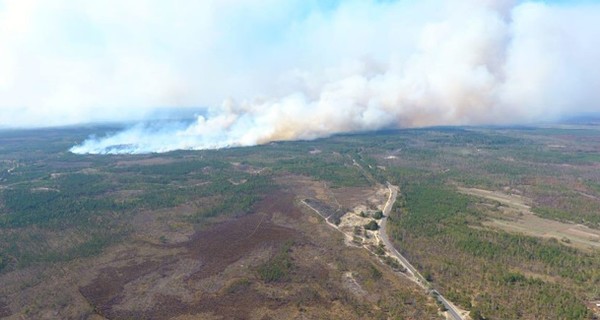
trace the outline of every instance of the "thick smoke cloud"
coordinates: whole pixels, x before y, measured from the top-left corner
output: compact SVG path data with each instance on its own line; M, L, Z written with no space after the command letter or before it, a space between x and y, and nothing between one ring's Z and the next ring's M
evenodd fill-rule
M72 148L74 153L135 153L162 152L180 149L203 149L253 145L278 140L311 139L342 132L363 131L394 127L412 127L436 125L513 124L556 120L567 116L600 111L600 27L600 5L592 2L548 2L487 0L367 1L288 1L229 0L204 2L205 6L179 12L166 12L159 21L154 21L157 8L139 3L146 10L133 18L153 27L150 31L165 35L159 42L144 37L149 30L133 30L131 36L142 37L133 48L128 44L129 37L113 34L123 42L109 45L111 58L96 57L100 64L82 62L83 71L106 76L103 81L93 81L81 91L77 85L70 89L78 94L57 101L77 109L84 105L98 106L107 111L109 120L125 106L141 119L150 109L166 105L190 106L211 105L210 110L190 124L151 126L141 124L107 137L91 138ZM124 59L123 65L113 65L114 74L107 76L98 65ZM104 22L125 19L110 12L95 18ZM175 28L166 16L178 18L182 25ZM82 112L82 120L99 120ZM139 46L149 52L141 53L133 49ZM115 79L107 90L101 86ZM189 25L187 20L204 22Z

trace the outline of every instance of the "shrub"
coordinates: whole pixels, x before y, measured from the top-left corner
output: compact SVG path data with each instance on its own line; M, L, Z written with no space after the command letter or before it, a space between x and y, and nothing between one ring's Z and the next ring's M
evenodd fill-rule
M225 291L226 291L226 293L230 294L243 291L250 287L251 283L247 278L243 278L235 281L229 285Z
M382 211L380 210L378 211L377 211L373 214L373 218L378 220L383 218L384 216Z
M381 244L378 244L380 245L376 247L375 252L376 255L381 256L385 255L386 251L385 253L385 248L382 242Z
M382 277L382 273L379 269L372 265L370 267L371 275L372 279L377 280L381 279Z
M282 248L278 254L258 268L258 273L260 278L267 283L281 281L287 279L290 271L292 267L292 263L291 258L289 254L292 244L288 243Z
M364 226L364 227L366 230L370 230L374 231L379 229L379 225L378 224L375 220L371 220L369 223Z

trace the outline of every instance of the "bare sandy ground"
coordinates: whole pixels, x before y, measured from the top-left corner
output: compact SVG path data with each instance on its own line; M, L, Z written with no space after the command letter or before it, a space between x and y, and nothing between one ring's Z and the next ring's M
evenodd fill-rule
M484 223L485 226L493 227L512 232L519 232L527 235L546 238L555 238L570 246L585 250L596 250L600 248L600 230L593 229L583 225L556 221L539 217L531 211L531 200L520 195L508 194L498 191L494 191L472 188L459 188L460 192L493 201L498 203L496 212L490 220Z

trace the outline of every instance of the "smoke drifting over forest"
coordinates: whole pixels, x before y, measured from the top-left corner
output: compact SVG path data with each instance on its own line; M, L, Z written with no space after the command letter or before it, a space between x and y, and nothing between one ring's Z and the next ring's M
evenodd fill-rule
M153 52L140 57L123 37L115 44L107 35L106 20L125 19L126 15L102 16L94 5L84 5L82 11L96 16L95 33L104 38L106 51L102 56L76 51L77 69L57 80L61 90L47 93L55 87L33 81L40 99L11 97L0 102L6 116L4 124L41 115L52 124L131 119L143 120L152 110L166 105L191 106L209 105L208 111L190 124L137 125L107 137L91 138L72 148L74 153L134 153L163 152L180 149L203 149L255 145L277 140L311 139L346 132L438 125L515 124L555 120L575 115L600 111L600 5L589 2L548 2L487 0L367 1L322 2L229 0L222 2L206 0L205 7L182 11L167 11L159 21L149 18L160 12L160 2L141 2L130 10L145 9L131 19L147 23L152 28L131 31L131 38L155 30L164 36L166 48L158 53L156 39L143 39L135 46ZM20 88L20 82L6 75L0 78L0 93L8 94L11 87ZM86 71L98 78L82 83L78 80ZM68 70L72 70L71 57L62 64ZM171 18L180 22L178 27L170 27ZM4 62L4 68L23 66ZM73 118L62 123L65 113ZM39 61L42 69L47 68L46 61ZM108 66L112 70L109 75L103 68ZM35 105L45 106L42 113Z

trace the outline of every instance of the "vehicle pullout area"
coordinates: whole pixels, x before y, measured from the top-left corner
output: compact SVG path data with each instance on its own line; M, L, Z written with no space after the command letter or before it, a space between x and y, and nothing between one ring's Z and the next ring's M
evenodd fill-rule
M398 187L388 183L387 187L381 186L379 190L350 211L340 214L340 210L335 210L315 199L305 199L301 202L319 215L332 228L343 233L346 239L346 245L362 247L379 258L381 262L390 266L399 276L408 278L437 300L443 306L442 311L447 313L446 317L454 320L469 319L468 312L460 309L445 298L436 290L432 286L404 256L396 250L386 232L386 223L392 208L396 200L398 192Z

